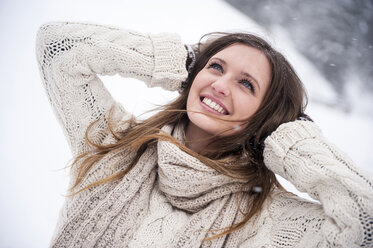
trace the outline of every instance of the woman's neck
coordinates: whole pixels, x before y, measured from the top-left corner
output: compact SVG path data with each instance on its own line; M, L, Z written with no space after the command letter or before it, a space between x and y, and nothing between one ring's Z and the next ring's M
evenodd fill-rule
M189 121L186 126L185 129L185 144L187 147L195 152L199 153L208 147L210 144L212 136L191 122Z

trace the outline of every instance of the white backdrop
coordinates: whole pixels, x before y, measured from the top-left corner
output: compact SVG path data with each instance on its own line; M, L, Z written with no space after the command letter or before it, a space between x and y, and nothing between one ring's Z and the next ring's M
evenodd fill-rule
M220 0L191 0L185 1L165 0L151 1L77 0L55 1L57 0L21 1L1 0L0 5L0 111L1 115L0 130L0 247L44 247L48 246L57 218L58 211L61 206L66 188L68 170L60 170L69 163L71 156L59 125L53 113L41 83L35 57L35 36L39 25L49 21L86 21L125 27L144 32L178 32L185 43L194 43L205 33L213 31L235 31L244 30L262 34L286 55L304 80L311 99L309 113L321 127L327 137L350 155L357 165L372 174L373 153L369 150L373 147L373 119L365 114L364 105L373 103L372 97L352 87L356 101L352 112L347 114L318 103L332 101L336 97L326 82L306 59L297 53L280 27L272 33L257 26L254 22ZM171 93L158 89L147 89L140 81L124 79L117 76L102 78L114 97L129 110L139 114L176 96L176 93ZM288 189L293 189L287 184Z

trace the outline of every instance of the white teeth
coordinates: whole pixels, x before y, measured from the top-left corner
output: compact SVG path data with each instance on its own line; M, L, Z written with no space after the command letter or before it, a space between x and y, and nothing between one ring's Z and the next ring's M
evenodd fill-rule
M206 98L203 98L202 102L204 103L213 109L222 114L225 114L226 113L224 109L217 103L212 101L211 99L204 97Z

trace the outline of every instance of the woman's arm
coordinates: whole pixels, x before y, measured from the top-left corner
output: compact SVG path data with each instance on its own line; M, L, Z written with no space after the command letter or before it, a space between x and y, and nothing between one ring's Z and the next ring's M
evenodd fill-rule
M63 127L74 156L88 149L83 136L89 124L98 119L102 118L106 120L109 109L113 106L117 105L97 75L112 75L117 73L124 77L130 77L142 80L150 87L155 86L160 86L168 90L177 90L187 75L185 64L187 52L179 37L171 34L148 35L113 27L90 24L63 22L65 23L47 23L38 30L36 52L42 79L50 101Z
M313 198L321 202L322 206L305 202L296 204L290 199L282 206L277 206L279 215L277 218L283 221L277 225L285 226L284 222L289 221L288 230L293 230L299 239L309 231L307 227L311 225L314 233L317 228L320 235L308 235L308 241L317 242L320 247L372 247L373 243L373 183L369 177L357 169L346 155L325 140L319 129L312 121L296 121L283 124L271 135L265 140L264 161L268 168L291 182L300 192L306 192ZM303 216L311 216L319 212L319 218L306 218Z

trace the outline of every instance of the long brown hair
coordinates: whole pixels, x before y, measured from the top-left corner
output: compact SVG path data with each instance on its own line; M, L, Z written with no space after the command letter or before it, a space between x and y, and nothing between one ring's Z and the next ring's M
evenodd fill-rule
M305 91L301 82L294 70L285 58L265 41L257 36L245 33L215 33L202 37L208 39L199 43L196 61L188 76L187 80L183 83L184 87L177 99L162 107L162 111L143 121L137 121L132 119L120 125L129 125L124 131L114 132L112 126L119 123L112 124L109 117L108 130L116 140L113 144L104 145L93 141L89 136L89 131L95 123L91 124L87 129L85 136L86 142L93 147L92 151L83 153L76 157L72 164L77 169L78 175L71 189L72 195L100 184L122 179L136 164L138 160L147 147L161 139L174 143L182 150L194 156L208 166L228 176L248 179L253 189L251 193L249 208L242 222L227 228L224 232L211 238L215 238L232 232L244 226L250 218L260 211L261 207L275 185L281 187L272 171L267 169L263 161L263 141L269 135L282 123L293 121L299 117L308 117L303 113L307 102ZM199 154L189 149L169 135L161 133L159 129L168 124L177 125L188 122L186 110L186 104L191 85L195 77L206 65L209 59L218 52L235 43L240 43L259 49L267 58L271 67L271 79L268 89L258 110L248 121L248 123L241 132L227 137L219 137L214 140L214 150ZM84 187L80 184L94 164L105 156L119 154L134 155L132 161L125 169L99 180Z

